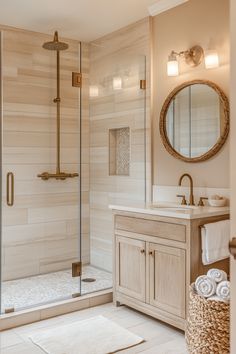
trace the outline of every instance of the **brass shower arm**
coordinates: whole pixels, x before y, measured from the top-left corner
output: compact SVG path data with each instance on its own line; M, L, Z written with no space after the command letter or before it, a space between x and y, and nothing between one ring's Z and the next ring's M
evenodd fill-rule
M79 174L77 173L64 173L66 172L55 173L43 172L42 174L38 174L37 177L41 178L43 180L55 179L58 180L66 180L68 178L72 178L79 177Z

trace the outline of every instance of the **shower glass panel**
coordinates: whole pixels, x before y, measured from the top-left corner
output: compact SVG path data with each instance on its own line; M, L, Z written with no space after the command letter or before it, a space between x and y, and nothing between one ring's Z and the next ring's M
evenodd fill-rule
M58 143L57 110L58 106L57 67L58 52L54 50L45 50L42 46L44 42L53 41L50 36L22 31L6 30L1 33L1 61L2 81L1 103L2 107L1 128L1 181L2 195L1 208L2 214L1 237L1 313L16 311L35 306L79 296L81 292L79 269L81 259L80 220L80 176L80 160L81 156L80 141L80 88L72 86L72 72L80 72L80 44L75 41L67 41L69 48L60 52L60 143L60 165L61 171L57 171ZM55 172L68 172L70 178L40 178L38 175L44 172L55 174Z
M108 209L110 203L121 205L145 202L146 194L146 97L148 93L145 89L145 84L146 76L146 60L145 56L127 52L127 48L115 51L111 44L111 50L108 43L99 42L99 45L91 45L90 56L90 264L94 270L94 277L98 278L90 289L86 289L82 280L82 293L112 287L112 244L114 229L112 211Z

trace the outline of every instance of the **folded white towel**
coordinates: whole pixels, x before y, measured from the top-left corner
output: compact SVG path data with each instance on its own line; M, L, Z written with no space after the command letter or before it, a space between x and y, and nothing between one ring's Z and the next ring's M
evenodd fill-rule
M202 275L197 278L195 282L195 288L198 294L206 298L208 298L214 295L216 291L216 282L211 278L205 275Z
M215 262L229 257L229 252L228 245L230 238L230 220L224 220L219 222L206 224L201 228L202 250L202 261L204 265L213 263Z
M228 281L224 281L220 282L217 286L216 291L216 295L221 298L221 299L225 301L229 301L230 299L230 282Z
M210 269L207 273L207 277L208 276L214 279L216 283L221 283L219 282L227 280L227 273L225 271L218 269L212 268L214 269Z

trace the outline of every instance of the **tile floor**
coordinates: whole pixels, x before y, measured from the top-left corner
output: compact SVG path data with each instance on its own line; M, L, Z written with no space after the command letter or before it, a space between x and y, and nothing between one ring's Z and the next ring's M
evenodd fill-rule
M71 270L66 270L57 272L10 281L3 282L2 295L2 312L4 312L5 308L9 308L13 307L17 310L24 308L30 307L65 299L71 297L73 293L78 293L80 287L78 278L72 278L71 274ZM111 273L98 269L90 265L85 265L83 269L82 281L85 278L95 278L96 282L81 282L81 291L82 295L100 290L107 289L112 287L112 277Z
M29 335L34 333L38 330L56 327L98 315L102 315L106 317L132 332L141 336L145 339L145 342L135 347L118 352L121 354L133 354L137 353L148 354L187 354L183 332L177 330L165 324L145 315L123 306L117 308L111 303L57 317L6 331L0 333L0 354L45 354L42 350L34 345L28 338Z

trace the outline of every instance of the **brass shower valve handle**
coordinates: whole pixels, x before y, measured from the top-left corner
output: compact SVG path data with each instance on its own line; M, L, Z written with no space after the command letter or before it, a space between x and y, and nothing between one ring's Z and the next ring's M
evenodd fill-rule
M58 173L52 173L44 172L41 174L36 175L43 180L55 179L58 180L66 180L68 178L72 178L79 177L79 174L77 173L66 173L62 172Z

